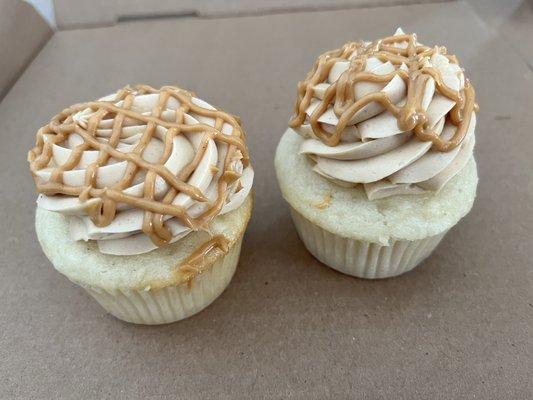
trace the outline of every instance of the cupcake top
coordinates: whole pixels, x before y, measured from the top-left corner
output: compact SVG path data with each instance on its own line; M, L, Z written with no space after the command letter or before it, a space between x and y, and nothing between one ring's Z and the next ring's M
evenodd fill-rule
M399 194L417 194L427 191L438 191L467 164L473 154L476 106L474 89L467 79L455 56L448 54L443 46L428 47L419 43L415 34L406 34L399 28L394 35L374 42L353 42L320 55L306 79L298 84L298 93L294 115L288 125L305 138L299 153L306 154L313 160L315 172L342 186L363 185L368 198L372 200Z
M169 85L156 90L144 84L133 87L127 87L96 101L74 105L64 110L38 131L35 146L27 156L39 196L37 202L38 207L69 216L71 239L76 240L96 240L100 251L105 254L126 255L140 254L176 241L195 230L209 230L209 222L217 216L238 208L245 200L251 189L254 174L250 163L244 134L238 118L217 109L184 90Z

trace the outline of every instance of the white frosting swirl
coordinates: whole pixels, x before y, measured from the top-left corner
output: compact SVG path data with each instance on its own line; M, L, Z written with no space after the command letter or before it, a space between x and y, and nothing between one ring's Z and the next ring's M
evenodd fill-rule
M410 131L404 131L399 128L396 117L377 102L371 102L356 113L342 133L341 142L336 146L330 147L317 138L309 122L309 118L320 102L329 86L338 80L342 73L348 69L350 60L336 62L331 69L326 82L316 85L313 89L313 98L306 111L307 117L305 122L295 130L306 139L301 145L300 152L307 155L316 162L314 169L317 173L343 186L363 184L369 200L382 198L398 194L416 194L427 190L438 191L465 166L473 154L475 125L476 121L473 113L466 135L460 145L449 151L444 152L433 149L431 141L421 141ZM436 91L434 78L430 78L426 84L422 99L422 106L426 112L428 127L445 140L451 140L457 128L446 118L456 103ZM394 104L401 106L405 103L408 89L406 83L398 74L386 83L360 82L354 84L355 99L359 100L367 95L378 92L386 93ZM461 67L437 52L423 60L424 67L435 68L441 75L443 84L453 91L462 91L465 86L465 78ZM395 65L388 61L384 63L375 57L369 57L364 70L377 75L391 74L397 69L407 70L405 64ZM331 104L318 120L325 131L333 133L339 121ZM405 49L408 42L396 42L393 46ZM399 28L395 35L405 35Z
M93 198L83 202L76 196L40 194L37 201L38 207L48 210L62 213L70 217L70 233L73 240L96 240L101 252L106 254L129 255L145 253L157 247L142 230L144 210L122 203L118 203L115 218L106 226L96 226L88 215L87 210L101 199ZM209 201L200 202L179 191L170 203L182 207L193 218L200 216L218 197L217 188L223 172L228 145L210 138L194 171L188 177L187 184L198 188ZM173 137L171 152L163 166L175 177L194 160L201 147L205 146L203 132L186 132ZM241 151L235 150L229 168L239 177L229 184L223 194L225 201L219 215L235 210L244 202L251 189L254 173L251 166L243 167ZM73 133L62 143L53 145L52 160L47 168L36 171L36 177L41 183L48 181L57 167L66 163L76 147L85 142L80 135ZM123 122L119 141L115 148L120 152L129 153L136 147L147 128L147 124L126 116ZM96 188L110 188L122 180L126 171L128 162L115 159L111 157L105 164L97 168ZM99 158L99 150L88 150L83 152L76 167L63 172L63 184L74 187L83 186L86 178L86 168ZM158 124L149 142L142 153L142 159L150 163L156 163L163 157L167 128ZM129 109L144 116L151 116L159 103L161 93L137 94ZM177 218L165 214L165 225L172 235L171 244L193 231ZM100 143L109 143L116 116L110 114L99 121L95 136ZM146 171L140 169L130 187L123 189L124 194L142 198L145 186ZM158 117L164 121L175 122L180 102L171 96ZM185 111L184 124L193 125L202 123L215 128L215 119ZM86 130L95 111L89 107L74 114L73 121ZM155 182L155 200L160 200L169 191L169 185L163 177L157 176ZM116 93L98 100L112 103L118 107L124 107L124 100L118 100ZM216 110L212 105L192 96L192 104L207 110ZM225 135L232 135L233 127L225 122L220 130Z

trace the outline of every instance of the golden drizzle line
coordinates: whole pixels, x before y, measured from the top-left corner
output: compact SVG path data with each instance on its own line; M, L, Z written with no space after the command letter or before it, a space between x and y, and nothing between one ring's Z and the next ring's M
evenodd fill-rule
M229 250L229 241L222 235L218 235L213 237L208 241L199 247L180 264L177 266L177 270L183 273L187 274L187 280L190 286L192 282L192 278L202 272L202 265L204 267L207 256L218 249L225 254L227 254Z
M478 107L475 101L475 91L469 81L465 80L464 90L454 91L444 84L440 72L434 68L423 67L423 59L438 52L456 64L456 56L447 55L445 47L430 47L416 44L416 35L405 35L391 36L366 46L360 41L345 44L342 48L330 51L320 55L304 81L299 82L294 114L289 124L290 128L298 128L305 122L307 109L313 100L314 86L326 82L331 69L339 61L350 61L349 68L340 75L339 79L328 87L322 100L309 118L309 122L316 136L326 145L335 146L340 142L342 133L355 114L369 103L377 102L397 118L398 125L402 130L414 132L418 139L432 142L432 146L440 151L448 151L458 146L464 138L468 129L473 111L477 111ZM453 137L447 142L426 126L428 121L426 112L422 107L423 95L426 84L430 78L434 79L436 92L456 102L449 119L457 128ZM392 103L388 95L382 92L370 93L356 101L354 85L359 82L387 83L396 75L403 79L407 85L407 97L405 105L401 107ZM378 75L364 70L369 57L375 57L384 62L388 61L397 66L403 63L408 67L408 71L398 70L386 75ZM323 129L318 120L331 105L339 121L333 134ZM404 49L392 46L399 42L407 42L408 46Z
M27 155L38 193L49 195L59 195L77 196L83 202L93 199L100 200L87 211L92 221L100 227L109 225L115 217L118 203L125 203L144 211L143 230L158 247L168 243L172 235L164 223L164 215L176 217L193 230L205 228L210 221L218 215L224 204L227 187L236 176L230 166L236 150L240 151L244 167L249 164L248 150L245 141L245 135L238 118L221 111L202 108L193 102L191 93L175 87L165 86L158 90L146 85L139 85L132 88L127 87L118 92L113 102L97 101L74 105L64 110L38 131L35 146ZM171 204L177 194L181 192L200 202L206 202L207 198L197 187L189 185L187 181L201 160L210 139L228 145L222 177L218 183L217 198L203 214L195 218L191 217L183 207ZM202 145L192 161L175 177L164 165L172 151L173 137L188 132L196 132L203 135ZM84 141L73 149L68 160L62 166L55 166L48 182L41 183L36 172L50 166L53 154L53 145L63 143L72 134L78 134ZM110 157L122 161L127 161L126 171L121 181L112 187L96 188L98 168L105 165ZM136 146L129 154L116 150L126 117L147 126ZM84 186L67 186L63 180L63 172L76 168L86 150L98 150L98 159L87 167ZM143 159L142 154L152 138L158 126L166 128L163 154L157 163L150 163ZM159 93L159 100L149 116L130 110L136 96ZM112 116L114 120L109 141L105 144L96 139L96 132L101 121L105 116ZM146 173L143 196L137 197L126 194L124 190L131 186L138 173L143 169ZM193 125L184 124L185 114L189 112L216 120L214 127L201 123ZM172 97L179 102L175 122L161 119L162 112L167 109L167 103ZM155 183L158 176L167 182L169 189L160 202L155 199ZM76 113L89 108L93 111L86 128L81 126L72 118ZM231 124L233 130L231 135L222 134L223 123ZM113 104L121 100L124 104L120 107Z

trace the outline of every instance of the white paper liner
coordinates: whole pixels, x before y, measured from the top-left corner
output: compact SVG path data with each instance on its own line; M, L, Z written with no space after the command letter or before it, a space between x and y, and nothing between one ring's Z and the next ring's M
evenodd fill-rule
M87 286L83 286L98 302L104 309L117 318L131 323L151 325L170 323L184 319L203 310L223 292L231 280L238 264L242 240L242 236L232 247L227 254L213 264L208 270L193 278L191 287L186 283L176 286L170 286L157 290L105 289Z
M415 241L401 240L394 241L388 246L342 237L325 230L309 221L291 207L291 214L298 233L305 246L312 255L327 266L346 274L360 278L373 279L386 278L396 276L411 270L427 257L436 247L447 231L438 235Z

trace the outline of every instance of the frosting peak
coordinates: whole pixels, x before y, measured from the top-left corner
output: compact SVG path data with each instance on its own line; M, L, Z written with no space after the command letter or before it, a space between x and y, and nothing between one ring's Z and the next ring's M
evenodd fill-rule
M306 139L301 146L301 153L308 154L315 163L316 172L342 185L363 184L370 200L396 194L419 193L425 190L438 190L465 165L472 154L476 106L474 88L465 77L456 57L448 54L445 48L440 46L430 47L420 44L414 34L406 34L399 28L395 35L373 42L359 41L345 44L342 48L324 53L318 59L306 79L298 84L298 93L294 115L289 125Z
M60 212L70 216L71 237L76 240L97 240L101 252L111 254L139 254L177 240L194 230L207 229L208 223L215 217L239 207L249 193L253 178L243 131L237 118L216 109L187 91L168 86L158 90L144 85L126 88L96 101L75 105L64 110L38 131L36 145L29 153L28 158L39 196L38 206L48 210Z

